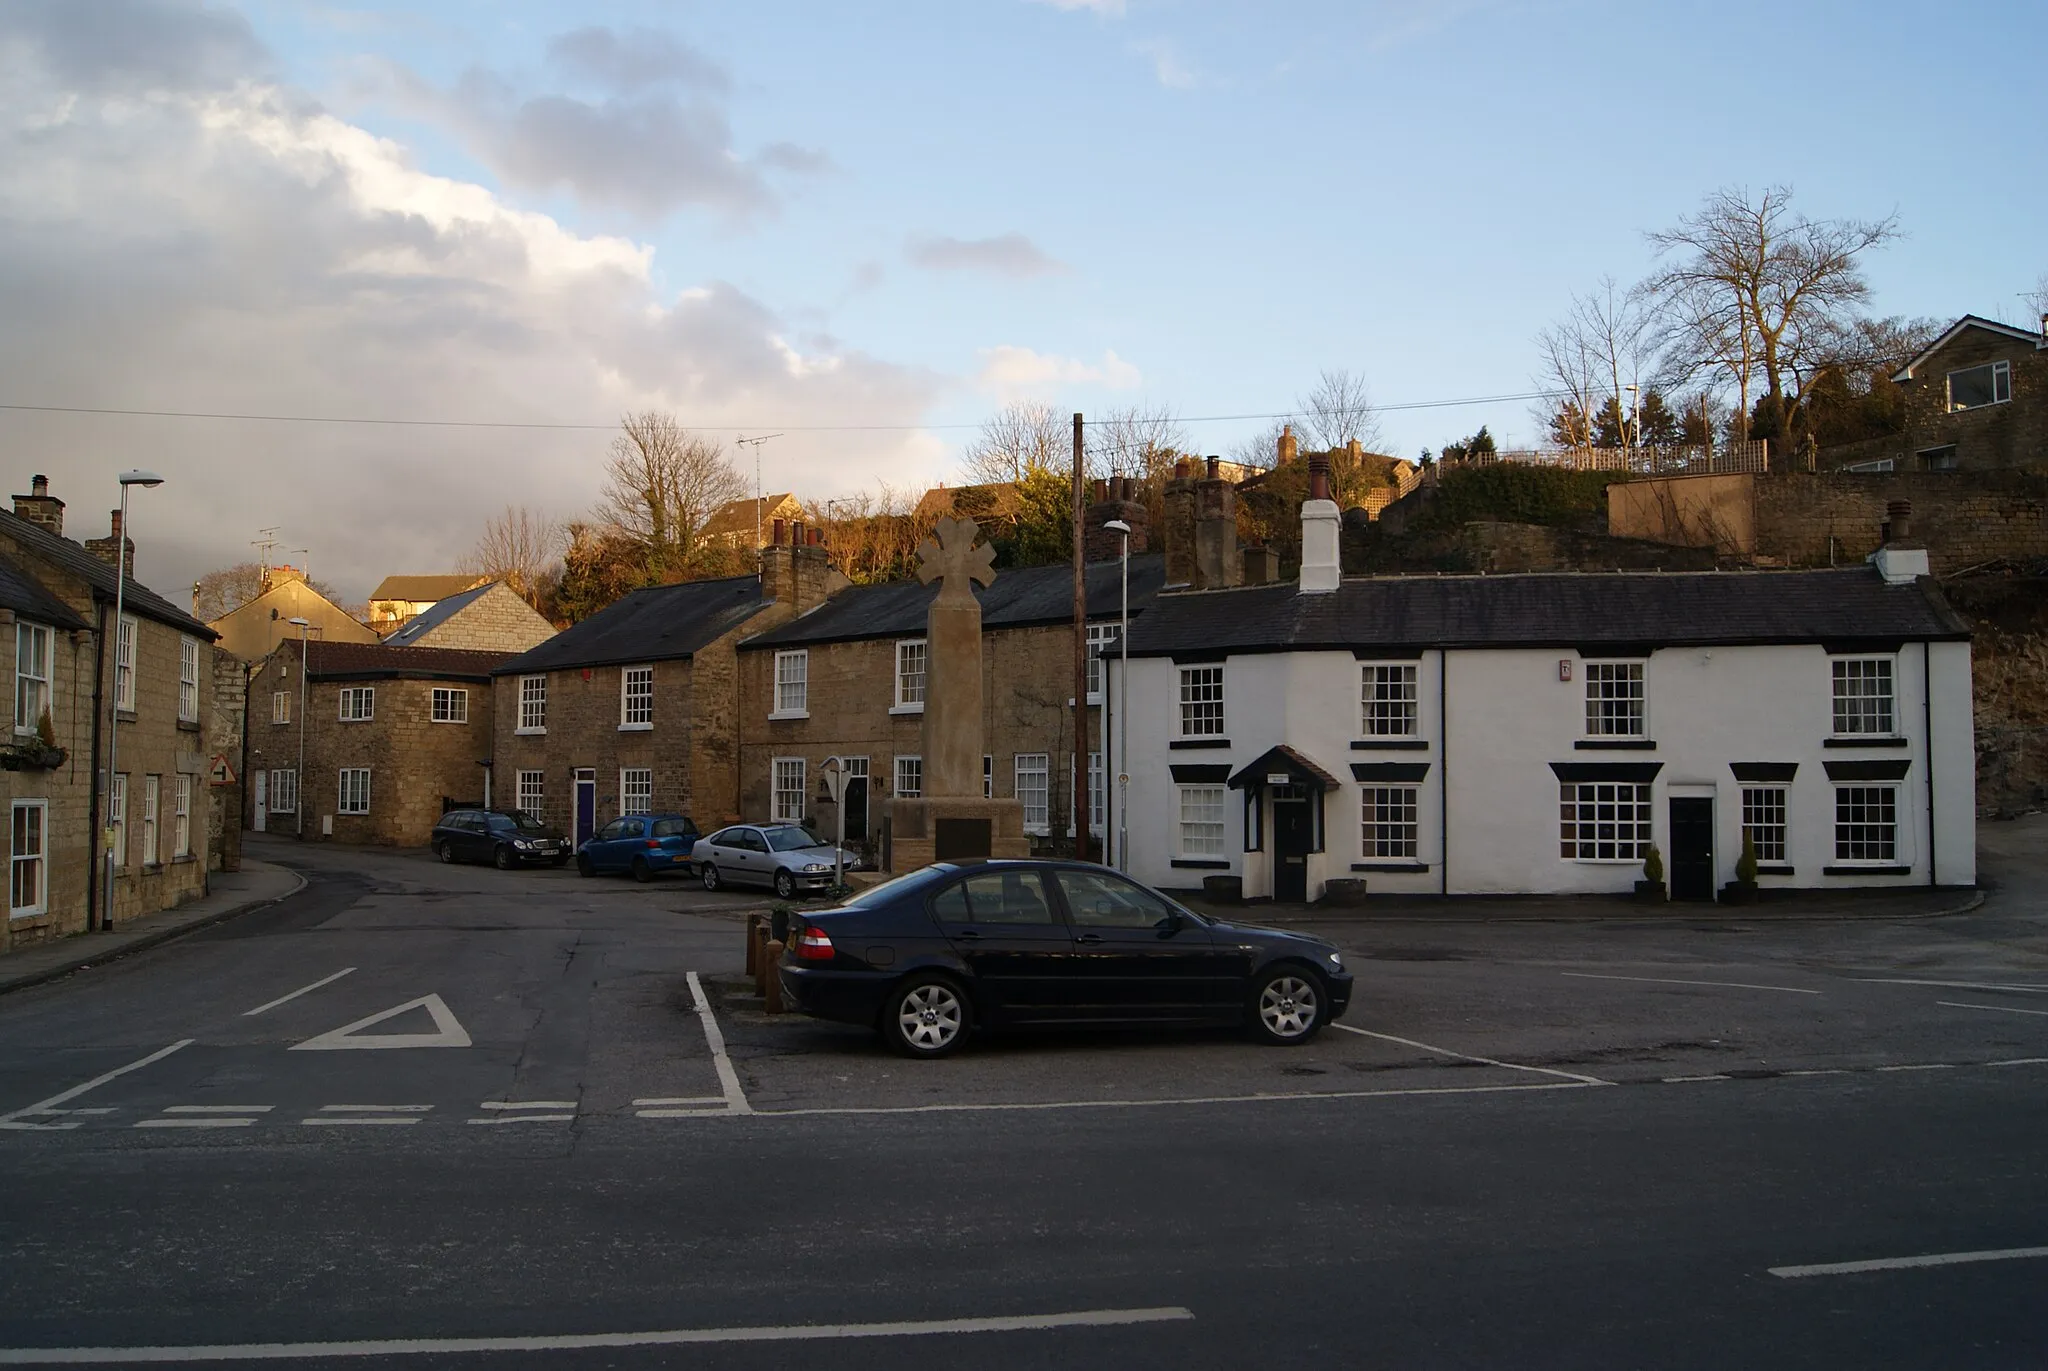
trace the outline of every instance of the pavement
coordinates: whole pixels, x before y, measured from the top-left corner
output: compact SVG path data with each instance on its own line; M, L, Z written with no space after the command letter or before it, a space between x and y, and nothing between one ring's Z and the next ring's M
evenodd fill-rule
M901 1061L862 1031L759 1012L742 991L737 917L763 899L435 863L408 854L275 844L260 855L301 869L307 888L279 903L0 999L1 1363L255 1360L287 1365L655 1367L895 1366L908 1357L991 1366L1240 1366L1277 1356L1348 1366L2031 1367L2048 1363L2048 1326L2033 1312L2048 1259L2048 842L2048 818L1984 825L1985 900L1967 913L1785 921L1723 911L1542 921L1357 918L1315 924L1352 953L1360 988L1344 1021L1301 1049L1259 1049L1229 1034L1084 1034L992 1039L941 1063Z

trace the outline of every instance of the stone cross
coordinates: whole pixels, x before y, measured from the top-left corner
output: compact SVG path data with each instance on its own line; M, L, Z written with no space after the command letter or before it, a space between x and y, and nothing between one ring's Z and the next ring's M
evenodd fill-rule
M920 583L929 584L936 579L941 581L940 601L950 604L973 600L971 581L987 587L995 579L993 547L977 543L978 527L974 520L946 517L937 522L932 536L923 541L918 548Z
M940 580L940 591L928 610L925 706L922 722L923 794L932 798L981 797L984 721L981 607L973 592L973 582L987 586L995 578L992 547L977 544L978 527L973 520L945 518L919 547L919 580L926 584Z

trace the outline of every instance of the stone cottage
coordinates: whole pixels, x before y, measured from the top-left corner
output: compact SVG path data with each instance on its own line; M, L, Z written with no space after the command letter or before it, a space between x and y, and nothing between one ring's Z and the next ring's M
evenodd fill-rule
M554 627L504 581L478 586L434 603L382 641L392 646L451 648L474 651L517 653L531 649L554 635Z

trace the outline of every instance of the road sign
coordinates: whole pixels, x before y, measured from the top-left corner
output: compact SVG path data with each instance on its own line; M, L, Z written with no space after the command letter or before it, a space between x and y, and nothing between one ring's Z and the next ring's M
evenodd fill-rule
M222 787L233 785L236 780L236 774L226 755L218 753L211 758L207 773L209 786Z

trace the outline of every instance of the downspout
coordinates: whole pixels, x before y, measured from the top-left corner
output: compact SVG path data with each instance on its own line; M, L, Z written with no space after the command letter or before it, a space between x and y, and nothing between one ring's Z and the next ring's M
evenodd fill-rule
M1929 886L1934 887L1938 885L1936 858L1936 821L1932 743L1931 686L1931 641L1923 640L1923 756L1926 772L1925 783L1928 813Z
M89 869L87 912L87 931L97 930L101 887L99 838L103 827L101 766L101 732L103 720L103 673L107 607L105 601L95 596L98 609L98 627L94 636L93 719L91 734L91 777L89 791L88 853Z
M1448 830L1448 741L1449 733L1447 709L1447 648L1439 648L1439 760L1440 838L1441 850L1440 873L1440 895L1448 896L1449 835Z

